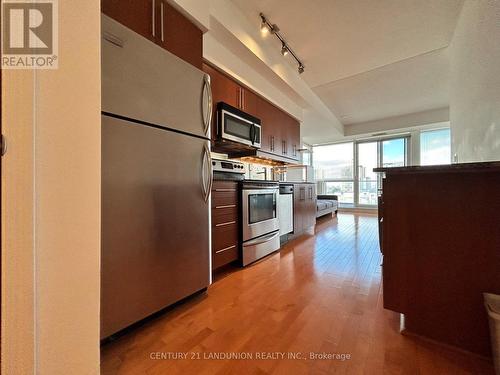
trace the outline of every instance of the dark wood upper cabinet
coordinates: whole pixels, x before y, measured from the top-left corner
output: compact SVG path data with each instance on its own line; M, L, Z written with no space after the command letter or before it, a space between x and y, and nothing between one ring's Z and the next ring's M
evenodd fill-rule
M300 123L295 119L259 95L250 90L216 68L206 63L203 63L203 70L210 75L211 80L214 108L218 102L224 102L256 117L260 119L262 128L261 147L261 151L295 160L299 159L298 149L300 145ZM212 139L216 140L216 125L213 129ZM214 112L214 119L216 119L216 112Z
M203 71L208 74L209 74L211 78L212 96L214 104L214 110L218 102L224 102L234 107L238 107L239 105L240 86L234 81L229 78L224 74L211 66L207 64L203 63Z
M258 95L247 89L242 87L241 90L242 95L241 102L241 106L240 108L245 112L257 117L257 113L258 99L259 99Z
M202 31L178 11L170 5L164 0L101 0L101 7L102 12L112 18L148 39L156 43L167 50L196 67L202 69Z
M132 30L149 39L153 40L159 29L155 28L153 31L153 20L156 11L153 10L153 1L149 0L101 0L101 8L102 12L115 20L128 27Z
M203 41L202 31L178 11L165 1L156 0L159 8L159 27L160 31L158 36L160 41L160 45L172 53L200 69L202 69L202 39Z
M262 150L266 152L291 159L298 160L299 156L298 150L300 143L300 123L292 117L264 99L259 99L257 107L257 112L256 116L261 119L262 125Z
M277 129L275 129L277 126L276 112L274 106L266 100L262 98L258 98L257 103L257 110L256 115L261 121L262 130L261 147L262 150L271 153L273 153L279 141L277 135Z

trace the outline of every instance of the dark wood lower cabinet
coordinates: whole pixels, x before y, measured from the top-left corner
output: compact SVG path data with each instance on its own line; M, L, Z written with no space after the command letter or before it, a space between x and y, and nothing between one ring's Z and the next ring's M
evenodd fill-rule
M500 189L500 162L437 166L379 169L386 174L383 183L382 209L379 214L382 221L383 277L383 289L384 307L405 315L405 332L425 337L472 352L487 356L491 356L487 313L484 306L483 292L500 294L500 201L497 196Z
M315 184L311 183L298 183L294 185L294 228L293 237L300 235L315 225L316 213L316 191Z
M212 189L212 262L212 268L213 270L239 259L239 202L238 183L233 181L214 181Z

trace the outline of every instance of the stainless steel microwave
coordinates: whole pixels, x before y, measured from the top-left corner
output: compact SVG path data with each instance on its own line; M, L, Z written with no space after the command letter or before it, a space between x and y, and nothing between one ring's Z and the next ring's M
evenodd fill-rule
M217 116L218 124L217 133L219 140L227 140L247 145L256 148L260 148L262 135L261 125L261 121L257 118L225 103L219 102L217 106Z

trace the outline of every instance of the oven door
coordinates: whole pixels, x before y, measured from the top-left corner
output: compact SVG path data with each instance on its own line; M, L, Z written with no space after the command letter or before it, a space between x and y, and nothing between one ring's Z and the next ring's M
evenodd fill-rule
M250 146L260 148L261 138L261 126L233 113L231 113L225 110L221 110L220 115L219 134L222 139L229 140Z
M272 188L270 189L251 189L242 191L242 210L243 216L242 220L243 234L243 241L247 241L270 233L279 229L279 225L277 205L279 190L278 188Z

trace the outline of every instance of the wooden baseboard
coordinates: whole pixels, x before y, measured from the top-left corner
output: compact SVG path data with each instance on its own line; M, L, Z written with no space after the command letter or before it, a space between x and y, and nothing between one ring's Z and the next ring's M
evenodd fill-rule
M448 344L417 334L408 330L408 329L404 328L399 332L403 335L412 338L424 341L450 351L459 353L470 357L479 360L488 362L493 363L492 357L488 357L481 354L476 353Z

